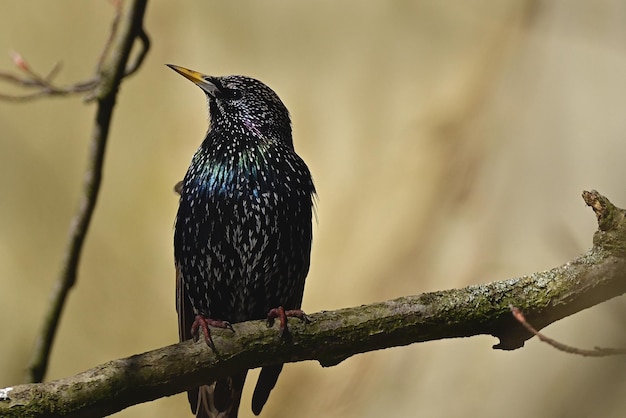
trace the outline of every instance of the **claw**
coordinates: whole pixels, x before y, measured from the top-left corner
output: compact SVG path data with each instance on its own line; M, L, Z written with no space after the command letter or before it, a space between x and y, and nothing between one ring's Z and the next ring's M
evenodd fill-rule
M234 332L232 325L226 321L210 319L202 315L196 315L196 316L191 328L191 334L193 337L194 341L198 341L199 337L199 331L202 330L206 344L214 350L215 350L215 346L213 341L209 327L210 326L217 327L215 328L229 329Z
M311 322L307 315L303 311L299 309L291 310L285 310L283 306L279 306L279 307L271 309L268 313L267 318L267 326L272 327L274 323L276 318L280 318L280 329L279 336L282 337L287 336L289 333L287 322L287 317L294 317L299 319L306 323L310 323Z

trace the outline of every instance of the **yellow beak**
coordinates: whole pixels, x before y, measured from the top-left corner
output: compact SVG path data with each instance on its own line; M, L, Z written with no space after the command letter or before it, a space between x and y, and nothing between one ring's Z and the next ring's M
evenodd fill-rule
M212 96L215 96L215 92L219 89L211 80L212 77L203 74L196 71L179 66L171 64L165 64L169 67L203 89L204 91Z

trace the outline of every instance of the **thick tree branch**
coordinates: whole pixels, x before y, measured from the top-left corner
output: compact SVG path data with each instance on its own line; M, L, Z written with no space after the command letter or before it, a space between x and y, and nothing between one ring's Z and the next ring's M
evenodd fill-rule
M276 363L317 360L324 366L332 366L355 354L425 341L488 334L501 340L494 348L509 350L521 347L534 335L511 316L510 305L516 306L525 312L526 318L539 328L626 292L626 222L623 210L617 208L596 192L584 192L584 199L596 212L599 224L592 249L580 257L554 269L522 277L463 288L422 294L374 304L311 315L312 324L291 322L291 338L287 341L279 339L276 328L267 328L262 320L234 324L235 332L215 329L213 333L217 352L213 351L202 342L188 341L127 358L109 362L72 377L47 383L21 385L0 390L0 417L90 417L107 415L135 404L178 393L237 371Z
M71 224L67 246L60 273L52 293L42 328L38 336L26 379L31 382L38 382L42 381L47 369L49 357L64 305L69 292L76 280L79 261L85 238L97 200L101 181L107 140L112 116L118 90L125 73L133 44L137 38L141 39L143 48L139 58L131 67L132 71L140 64L149 44L142 26L147 0L126 1L120 15L116 18L112 37L107 43L104 54L98 66L99 70L98 82L91 96L97 100L97 110L91 140L89 156L84 178L83 191L76 214Z

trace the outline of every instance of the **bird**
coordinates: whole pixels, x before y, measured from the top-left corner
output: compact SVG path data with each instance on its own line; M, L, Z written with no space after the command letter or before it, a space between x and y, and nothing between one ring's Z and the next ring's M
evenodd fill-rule
M176 65L166 65L200 87L206 95L209 111L209 128L203 141L193 156L189 167L179 188L180 195L174 230L174 253L176 273L176 295L180 341L199 338L202 333L206 343L214 349L210 327L234 329L231 324L251 320L267 319L269 327L278 319L280 323L280 336L289 335L287 317L296 317L308 323L308 318L301 308L306 277L309 271L312 240L312 221L316 191L309 168L294 149L290 116L286 106L272 89L259 80L243 75L210 76ZM192 412L198 417L237 417L247 370L187 392ZM283 364L262 367L252 398L252 411L256 416L260 413L276 383Z

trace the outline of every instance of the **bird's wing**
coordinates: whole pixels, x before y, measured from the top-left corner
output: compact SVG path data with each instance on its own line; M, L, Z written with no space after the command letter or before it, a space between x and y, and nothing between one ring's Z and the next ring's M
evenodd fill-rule
M247 372L247 370L238 374L226 377L210 384L201 386L188 391L188 398L192 412L198 418L236 418L238 411L241 396ZM195 315L183 284L180 269L176 265L176 307L178 314L179 338L181 342L192 338L191 328L195 319Z
M195 315L189 299L186 294L185 287L182 281L182 275L179 266L176 264L176 308L178 315L179 341L181 342L192 338L191 332L191 328L195 318ZM192 411L195 413L197 409L199 394L199 387L188 391L188 397Z

